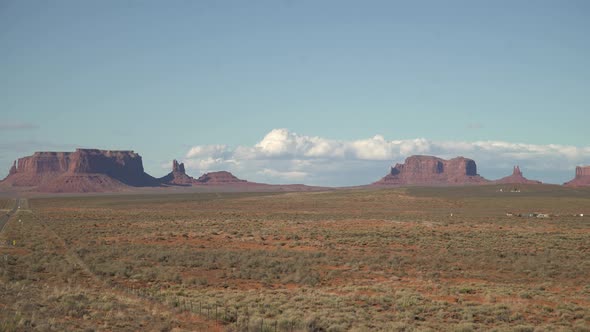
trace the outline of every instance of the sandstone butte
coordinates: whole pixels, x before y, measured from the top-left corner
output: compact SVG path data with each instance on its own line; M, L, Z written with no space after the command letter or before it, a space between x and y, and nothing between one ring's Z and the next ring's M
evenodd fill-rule
M186 174L184 164L174 160L172 164L172 172L161 178L155 178L148 174L144 170L141 156L133 151L120 151L89 149L76 149L76 152L36 152L31 156L21 158L12 165L6 178L0 182L1 187L26 187L39 192L97 192L118 191L138 187L193 186L224 186L237 185L258 188L265 187L272 188L272 185L254 183L239 179L229 172L221 171L207 173L196 179ZM276 187L279 189L283 188L287 190L309 190L307 186L288 185Z
M530 180L524 177L523 174L520 169L519 166L514 166L513 172L512 175L504 177L498 180L494 181L495 183L502 184L542 184L542 181Z
M575 172L575 178L568 182L564 183L565 186L573 187L590 186L590 166L577 166Z
M196 179L186 174L184 163L178 163L178 160L173 160L171 172L165 176L159 179L160 183L168 185L188 186L197 185L219 185L240 184L261 185L263 184L253 183L238 178L231 173L226 171L219 171L206 173Z
M35 187L38 192L90 192L115 191L128 186L138 187L155 186L160 185L158 180L144 172L141 156L132 151L119 151L88 149L78 149L74 152L36 152L31 156L20 158L11 168L8 176L2 181L3 185L19 187Z
M452 185L481 184L490 182L477 174L477 167L474 160L462 157L459 157L447 160L432 156L416 155L407 158L403 164L397 164L391 168L390 173L378 181L373 183L373 185Z
M177 160L173 160L172 167L172 171L165 176L159 179L160 182L164 184L182 186L191 186L196 180L192 177L186 174L185 170L184 163L180 163L179 164Z
M172 164L172 171L164 177L157 179L144 172L141 156L133 151L120 151L89 149L78 149L74 152L37 152L32 155L18 159L10 168L8 176L0 182L1 187L29 187L38 192L96 192L117 191L132 187L201 186L225 187L243 190L281 190L294 191L321 190L321 187L311 187L303 185L271 185L243 180L226 171L209 172L196 179L186 174L184 164L174 160ZM403 164L396 164L385 177L372 184L376 186L431 185L458 185L504 183L521 184L536 184L542 182L525 179L518 165L514 167L513 174L495 181L489 181L477 174L477 167L474 160L462 157L446 160L432 156L419 156L408 157ZM564 184L568 186L590 186L590 166L576 168L576 178Z
M253 184L262 185L257 183L251 183L245 180L239 179L229 172L225 171L219 171L217 172L212 172L204 174L196 180L197 184L210 185L238 184Z

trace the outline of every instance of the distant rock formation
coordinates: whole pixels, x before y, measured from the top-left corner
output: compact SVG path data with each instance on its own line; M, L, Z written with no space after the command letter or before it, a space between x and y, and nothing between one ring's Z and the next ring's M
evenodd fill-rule
M391 170L389 174L372 185L452 185L475 184L482 184L490 182L478 175L475 161L467 158L461 157L454 158L450 160L446 160L432 156L426 156L419 155L407 157L403 164L396 164Z
M158 179L162 184L182 186L189 186L195 183L197 180L187 175L185 171L184 163L180 163L179 164L177 160L173 160L172 167L172 171L165 176Z
M43 183L36 188L36 191L42 192L63 193L76 193L99 192L113 192L122 190L129 187L129 186L105 174L91 173L82 174L70 173L64 173L53 180Z
M178 173L182 174L186 174L185 171L184 163L178 163L178 161L177 160L173 160L173 164L172 171Z
M17 159L10 168L8 176L0 182L0 191L7 190L20 190L36 192L71 193L132 191L137 187L158 187L165 190L171 186L182 186L191 187L196 191L233 191L237 192L258 191L308 191L325 190L329 188L300 185L275 185L251 182L240 179L226 171L220 171L207 173L196 179L186 174L185 165L173 159L171 172L165 176L157 179L144 172L141 156L133 151L118 151L91 149L78 149L74 152L35 152L33 155Z
M13 186L24 186L37 187L37 191L56 192L76 192L109 191L126 186L142 187L147 186L159 186L159 181L144 172L141 156L131 151L119 151L88 149L78 149L74 152L36 152L31 156L20 158L16 165L12 167L8 176L1 182Z
M568 182L564 183L565 186L574 187L586 186L590 186L590 166L576 166L575 178Z
M70 152L36 152L31 156L20 158L11 168L9 174L2 182L15 186L37 186L43 183L54 179L68 170Z
M530 180L524 177L518 165L514 166L512 175L508 176L505 177L495 181L493 182L500 184L542 184L542 181Z
M232 173L225 171L219 171L215 172L206 173L200 177L196 180L196 184L216 185L239 184L249 184L249 182L245 180L242 180L236 177Z

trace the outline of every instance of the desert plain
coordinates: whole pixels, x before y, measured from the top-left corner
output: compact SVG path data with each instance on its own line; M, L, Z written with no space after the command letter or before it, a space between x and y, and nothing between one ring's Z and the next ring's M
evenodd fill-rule
M0 208L7 221L0 233L0 331L64 331L69 330L98 331L456 331L590 331L590 189L545 185L504 185L479 186L344 189L314 192L281 192L231 193L221 192L72 195L1 199Z

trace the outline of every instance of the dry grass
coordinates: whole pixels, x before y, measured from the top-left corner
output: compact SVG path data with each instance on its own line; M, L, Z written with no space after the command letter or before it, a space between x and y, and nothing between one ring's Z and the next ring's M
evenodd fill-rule
M0 199L0 212L8 211L8 210L12 209L13 206L15 201L12 199Z
M209 329L209 324L203 323L202 319L193 320L182 316L157 303L149 303L108 286L87 272L78 264L61 239L32 213L24 211L13 216L0 236L0 326L0 331L28 331L32 330L51 331L70 331L74 330L91 331L133 331L145 329L167 331L176 327Z
M8 237L40 237L23 245L21 253L8 254L17 264L0 266L8 291L26 280L40 288L64 281L63 285L84 283L88 276L72 267L58 250L53 257L42 244L49 230L58 235L62 250L81 260L95 277L128 293L137 294L168 307L200 313L204 317L223 321L227 330L293 330L364 331L459 330L502 330L530 331L535 329L587 331L590 320L590 259L590 218L572 216L578 213L590 214L590 192L538 186L524 187L519 195L508 196L493 186L463 188L423 188L315 193L267 194L192 194L38 199L30 202L37 217L47 223L47 231L32 221L20 231L11 222ZM88 315L109 312L97 293L75 289L62 296L40 292L39 303L56 303L60 311L50 313L57 319L89 321L88 327L98 323ZM521 213L534 211L561 214L547 219L506 217L508 211ZM40 311L3 302L10 312L17 311L25 321ZM119 320L143 316L141 306L126 304ZM169 325L183 325L182 318L170 317Z

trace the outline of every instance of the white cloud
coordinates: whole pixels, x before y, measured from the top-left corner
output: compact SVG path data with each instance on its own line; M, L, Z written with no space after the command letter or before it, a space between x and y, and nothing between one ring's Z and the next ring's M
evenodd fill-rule
M266 135L255 147L260 153L269 157L276 156L290 155L297 152L298 147L297 145L299 138L296 134L291 133L286 129L274 129Z
M212 157L215 158L222 158L227 155L230 151L226 145L206 145L204 146L195 146L190 149L186 155L187 158Z
M185 168L200 170L202 173L206 172L222 170L236 166L238 164L235 160L231 159L218 158L210 157L205 157L198 159L188 159L184 162L185 164Z
M286 180L291 181L304 180L308 175L306 172L296 171L280 171L266 168L262 170L257 173L259 174L273 178L277 178Z
M376 180L387 172L388 166L400 162L410 155L425 154L448 158L463 156L474 159L478 164L479 173L485 176L509 173L513 164L520 164L523 169L554 171L558 170L568 177L576 165L590 163L590 147L580 147L551 144L539 145L498 141L434 141L422 138L399 140L388 140L382 135L356 140L334 140L316 136L299 135L286 129L274 129L263 137L261 141L251 146L201 145L191 148L187 153L185 163L188 169L202 172L225 169L236 172L238 176L255 181L266 180L271 181L302 181L312 184L335 185L363 184ZM561 182L568 178L560 179L553 182Z

